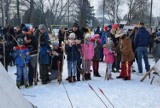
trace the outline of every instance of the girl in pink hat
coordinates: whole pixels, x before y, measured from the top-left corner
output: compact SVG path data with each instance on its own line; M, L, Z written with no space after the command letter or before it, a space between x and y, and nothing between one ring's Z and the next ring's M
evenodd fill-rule
M85 39L83 44L81 44L82 49L81 47L82 51L82 59L83 67L85 74L84 73L85 79L86 80L91 80L90 70L91 64L94 54L94 49L93 42L89 41L91 40L91 36L88 32L85 36Z

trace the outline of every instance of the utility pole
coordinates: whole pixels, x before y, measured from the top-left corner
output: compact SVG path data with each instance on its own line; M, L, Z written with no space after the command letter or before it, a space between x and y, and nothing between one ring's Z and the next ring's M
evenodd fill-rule
M104 26L104 18L105 6L105 0L103 0L103 28Z
M2 0L2 12L3 22L3 26L4 28L6 24L6 20L5 9L5 5L4 0Z
M69 0L68 1L68 30L69 28Z
M151 4L150 15L150 28L152 24L152 10L153 0L151 0Z
M18 27L20 24L20 18L19 5L19 0L17 0L17 21L18 19L17 23Z
M115 16L114 23L117 24L117 0L115 0Z

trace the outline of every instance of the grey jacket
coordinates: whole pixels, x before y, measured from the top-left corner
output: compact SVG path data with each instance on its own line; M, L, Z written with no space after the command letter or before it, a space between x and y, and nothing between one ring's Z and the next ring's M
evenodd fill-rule
M152 53L155 58L158 58L156 57L160 58L160 37L159 37L155 39Z

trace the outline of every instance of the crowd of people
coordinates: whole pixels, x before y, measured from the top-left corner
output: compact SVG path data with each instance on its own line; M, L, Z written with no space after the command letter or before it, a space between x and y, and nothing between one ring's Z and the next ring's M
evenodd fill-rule
M0 60L8 72L8 65L15 65L17 68L16 72L17 78L17 87L20 88L20 86L24 84L26 88L33 86L33 83L41 80L42 84L47 84L52 80L56 80L60 83L62 80L63 63L65 58L67 61L68 75L67 82L72 82L81 81L81 75L83 80L91 80L92 78L91 71L93 71L93 77L101 77L99 70L99 66L100 62L106 62L106 74L105 78L108 80L114 79L112 77L112 72L120 72L120 75L116 78L122 78L125 80L131 80L131 72L136 70L132 69L133 62L137 62L138 68L138 73L140 74L144 73L142 65L142 57L144 60L146 72L150 70L150 65L148 59L148 47L151 42L151 37L155 36L153 48L152 52L156 62L160 59L160 32L151 33L147 31L143 22L139 22L136 27L132 30L125 31L121 25L115 24L107 26L104 26L103 30L100 30L100 27L97 27L95 31L91 34L91 30L86 24L81 29L77 23L73 23L72 28L68 29L62 26L59 31L58 36L54 36L48 30L45 25L41 24L33 29L29 28L24 24L21 24L20 28L14 27L7 25L4 29L0 28ZM4 53L3 48L6 48ZM40 71L38 76L38 70Z

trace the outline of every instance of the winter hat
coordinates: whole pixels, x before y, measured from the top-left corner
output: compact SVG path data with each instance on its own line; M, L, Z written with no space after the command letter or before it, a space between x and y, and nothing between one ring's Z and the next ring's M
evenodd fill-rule
M58 41L55 41L54 40L53 45L58 47L59 46L59 42Z
M88 32L85 36L85 38L91 38L91 36Z
M44 24L40 24L38 27L39 30L45 30L46 31L47 30Z
M22 31L27 32L29 31L27 27L26 26L22 28Z
M108 27L106 26L104 26L104 31L108 31Z
M77 23L73 23L72 27L79 27Z
M18 45L23 45L24 43L24 42L23 38L18 38L17 41Z
M69 38L74 38L75 40L75 33L70 33L69 36Z
M115 38L117 38L123 36L125 34L123 30L118 30L116 34L115 33Z
M99 37L99 34L95 34L94 36L94 40L95 39Z
M118 24L114 24L113 23L112 28L117 29L118 29Z

